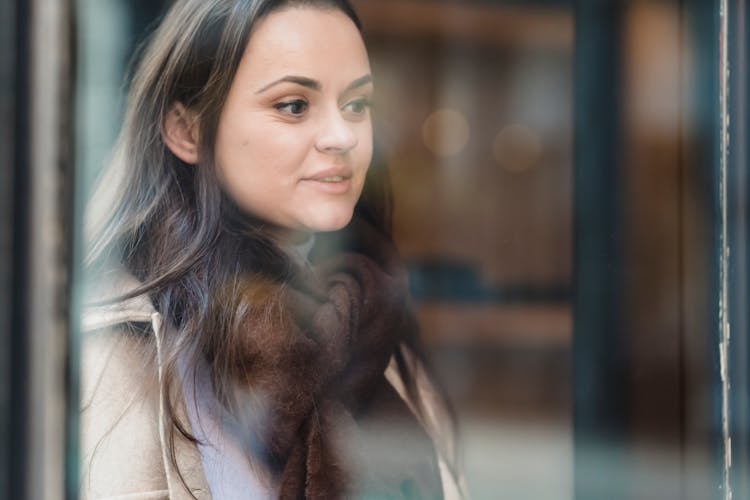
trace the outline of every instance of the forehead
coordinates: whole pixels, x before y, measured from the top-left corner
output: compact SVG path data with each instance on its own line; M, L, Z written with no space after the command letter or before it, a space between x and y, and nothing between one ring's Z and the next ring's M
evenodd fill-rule
M318 79L322 81L334 79L350 80L369 73L369 63L366 50L359 31L351 19L338 9L328 9L313 7L290 7L272 12L260 20L253 29L236 76L249 82L262 84L269 78L280 77L291 74Z

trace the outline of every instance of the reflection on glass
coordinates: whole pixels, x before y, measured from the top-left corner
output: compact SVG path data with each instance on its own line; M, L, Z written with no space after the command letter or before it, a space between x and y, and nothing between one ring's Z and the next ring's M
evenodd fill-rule
M728 497L727 479L738 495L747 490L747 410L747 390L744 302L744 117L746 17L742 3L667 0L663 2L532 1L352 0L362 19L374 79L373 114L376 171L387 167L393 189L393 234L408 273L408 287L426 352L432 357L436 374L456 411L467 488L476 498L591 499L645 498L702 500ZM109 162L124 110L123 92L131 80L125 69L139 42L157 26L169 0L78 0L77 152L79 184L87 195L102 166ZM372 449L371 459L383 461L403 435L374 423L358 437ZM249 428L269 424L265 394L233 394L258 410L242 417ZM291 99L276 110L294 114L307 112L306 104ZM315 245L337 248L351 243L347 239L319 238ZM252 448L253 441L241 432L227 441ZM733 348L718 341L731 322ZM719 302L719 274L729 287ZM349 113L371 103L346 102ZM178 369L183 379L203 376L196 372ZM719 152L724 153L724 169L715 168ZM150 315L134 331L149 329ZM293 251L298 257L310 251L303 245ZM196 391L214 388L203 379ZM716 86L723 81L721 102Z
M469 490L477 499L498 494L508 498L562 499L572 497L572 446L569 362L572 321L570 308L572 175L571 104L572 18L567 7L532 8L438 2L377 2L355 1L363 22L376 89L373 111L376 147L380 162L389 169L394 191L394 237L409 270L409 285L424 342L457 413L464 467ZM81 112L81 160L90 179L107 160L122 113L121 84L128 55L160 7L115 1L81 2L83 14ZM376 460L381 446L366 436L399 436L375 426L363 434ZM249 395L259 409L268 404L260 394ZM248 418L268 423L261 410Z
M375 110L376 138L385 153L394 180L394 224L396 240L410 268L410 280L425 341L436 357L437 367L457 408L469 490L478 498L572 499L572 440L569 363L572 324L570 306L572 177L571 112L572 18L568 8L541 8L482 4L395 2L375 6L376 2L360 1L372 60L379 87Z

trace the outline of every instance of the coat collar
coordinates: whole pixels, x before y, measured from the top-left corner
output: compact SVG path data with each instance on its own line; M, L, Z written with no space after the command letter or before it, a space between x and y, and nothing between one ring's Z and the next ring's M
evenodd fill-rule
M169 498L178 500L207 499L211 498L210 491L203 470L200 452L197 446L178 433L174 433L166 427L169 423L165 421L165 396L162 391L163 383L163 367L164 363L162 338L164 326L159 312L152 312L151 321L157 348L157 361L160 392L159 396L159 420L158 429L164 467L169 493ZM185 410L183 392L177 388L177 417L183 424L188 432L192 432ZM177 466L177 470L169 455L169 445L170 439L174 444L174 455Z
M136 322L151 323L156 347L159 388L158 427L159 442L169 498L177 500L211 499L210 491L204 473L200 453L197 446L178 433L172 433L165 419L165 395L162 390L164 358L163 353L163 330L165 326L160 315L146 296L138 296L134 298L105 305L89 307L85 310L81 318L82 331L93 331L127 322ZM99 297L117 297L137 288L140 283L131 275L122 272L115 280L107 284L104 290L95 290ZM178 383L175 392L177 417L188 432L192 433L186 414L183 393ZM174 443L174 454L178 469L170 458L169 445L171 439Z
M204 474L199 448L178 433L174 434L174 452L179 472L170 460L168 443L172 434L165 421L165 396L162 391L164 358L163 353L163 332L165 327L160 314L156 312L148 297L139 296L129 300L106 306L89 308L82 317L82 330L89 331L125 322L151 322L156 346L159 387L158 430L162 459L165 472L169 498L178 500L211 499L209 487ZM436 395L436 391L417 359L408 350L404 353L407 362L416 364L417 386L426 411L421 422L436 445L446 499L467 499L465 480L462 474L455 475L450 472L444 457L452 455L454 446L452 429L447 425L448 419ZM386 378L413 410L393 357L385 373ZM177 416L188 432L192 432L185 408L184 396L178 383L175 395ZM138 287L138 281L130 275L122 275L114 288L117 294L121 295Z

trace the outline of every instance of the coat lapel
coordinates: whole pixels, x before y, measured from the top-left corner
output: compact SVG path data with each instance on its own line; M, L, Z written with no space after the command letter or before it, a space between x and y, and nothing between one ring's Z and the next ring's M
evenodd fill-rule
M169 493L169 498L177 500L192 500L194 496L200 500L212 498L204 475L200 453L196 445L188 441L178 433L171 434L171 430L165 427L169 424L164 420L165 410L165 398L162 392L163 370L162 330L163 324L159 313L155 312L150 316L156 341L158 374L160 388L159 401L159 435L163 461ZM186 417L182 392L178 390L177 415L178 419L185 425L187 431L191 432L189 421ZM178 468L176 469L169 453L169 446L170 436L173 436L174 448L174 454Z

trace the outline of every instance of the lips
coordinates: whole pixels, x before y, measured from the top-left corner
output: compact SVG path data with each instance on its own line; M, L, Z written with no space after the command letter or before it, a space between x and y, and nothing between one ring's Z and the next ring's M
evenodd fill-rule
M329 183L341 182L346 179L342 176L331 176L327 177L317 179L314 179L320 182L331 182Z
M337 166L316 172L303 180L307 180L330 183L342 182L348 180L352 177L353 173L351 168L343 166Z
M322 170L317 172L310 176L303 179L304 182L313 187L318 191L330 195L341 195L349 192L352 185L351 180L353 176L353 172L351 168L343 166L337 166Z

